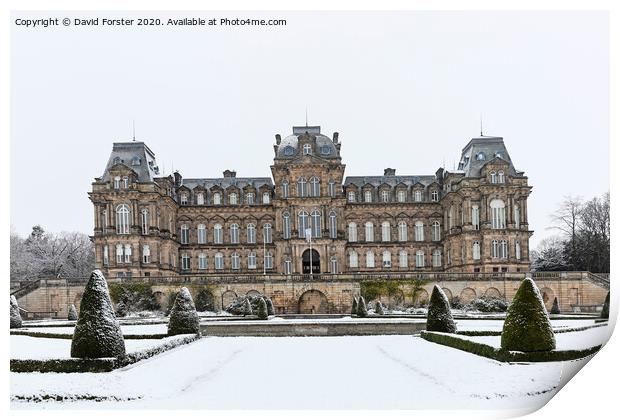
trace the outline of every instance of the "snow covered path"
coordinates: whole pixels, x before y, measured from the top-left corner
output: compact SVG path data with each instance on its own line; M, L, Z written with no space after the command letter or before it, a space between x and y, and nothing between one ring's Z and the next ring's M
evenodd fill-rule
M560 363L548 363L508 365L409 336L364 336L360 337L284 337L280 338L248 337L209 337L114 372L98 374L11 373L11 395L93 395L105 397L139 398L131 401L93 401L29 403L12 400L12 408L197 408L348 409L467 408L490 409L532 409L543 405L557 390L558 385L579 370L588 360Z

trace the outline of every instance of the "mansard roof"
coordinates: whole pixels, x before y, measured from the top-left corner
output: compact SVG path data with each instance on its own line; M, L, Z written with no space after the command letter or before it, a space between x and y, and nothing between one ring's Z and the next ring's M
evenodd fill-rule
M286 136L283 140L277 135L276 154L276 159L294 159L302 156L302 152L299 148L299 140L305 138L310 139L315 145L316 156L325 159L331 159L340 157L339 149L336 145L338 141L338 136L336 132L334 135L334 140L327 136L321 133L321 126L293 126L293 134Z
M131 141L133 142L117 142L113 143L113 149L101 179L103 181L109 181L109 171L115 166L120 164L124 165L135 172L138 178L137 182L152 182L155 177L159 176L159 169L155 160L155 155L144 142Z
M423 184L425 187L437 181L435 175L421 175L423 176L410 175L394 176L350 176L345 178L343 185L348 185L352 184L360 187L369 184L375 187L385 184L394 187L400 184L410 187L418 183Z
M230 187L236 187L240 189L243 189L247 187L252 187L258 190L261 187L265 185L273 189L273 183L270 177L224 177L222 178L184 178L182 185L188 188L193 189L200 186L206 189L210 189L217 186L225 190Z
M508 173L513 176L523 174L520 172L516 171L509 154L506 148L502 137L488 136L483 136L472 138L468 144L463 148L461 158L458 166L459 171L463 171L466 177L480 177L482 168L488 163L496 158L500 158L509 165Z

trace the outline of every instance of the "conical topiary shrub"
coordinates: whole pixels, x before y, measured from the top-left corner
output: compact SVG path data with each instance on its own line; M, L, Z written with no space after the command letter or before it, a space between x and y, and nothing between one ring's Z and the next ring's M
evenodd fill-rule
M14 295L10 295L10 328L21 328L22 324L22 320L17 301Z
M358 300L357 311L357 316L360 317L366 317L368 314L368 312L365 300L363 296L360 296Z
M610 292L608 292L606 296L606 298L604 302L601 314L601 318L605 319L609 319L609 315L610 297Z
M186 287L182 287L176 296L170 315L168 326L168 335L189 334L200 334L199 319L193 300L189 291Z
M449 303L447 297L442 289L437 285L435 285L432 291L428 307L426 331L433 331L451 333L455 333L457 330L456 325L453 319Z
M264 320L268 319L268 314L267 305L264 299L261 298L259 301L257 315L259 319Z
M520 286L508 310L501 337L501 348L505 350L526 352L549 351L555 349L555 337L539 289L531 278L526 278Z
M121 357L125 355L125 345L120 326L116 318L110 297L107 283L101 271L94 269L83 293L80 306L80 311L74 331L71 348L71 357L85 358Z
M77 310L74 304L71 304L70 309L69 307L67 319L71 321L74 321L78 319L78 315Z
M380 301L377 301L375 305L375 313L379 315L384 315L384 310L382 305Z
M553 303L552 307L550 311L551 314L560 314L561 311L560 310L558 299L559 298L555 297Z
M357 315L358 301L359 300L355 297L354 297L352 302L352 306L351 313L353 315Z
M275 315L275 309L272 301L270 298L266 298L265 300L267 307L267 314L270 315Z
M250 302L249 299L246 298L244 302L243 313L244 316L253 314L252 307Z

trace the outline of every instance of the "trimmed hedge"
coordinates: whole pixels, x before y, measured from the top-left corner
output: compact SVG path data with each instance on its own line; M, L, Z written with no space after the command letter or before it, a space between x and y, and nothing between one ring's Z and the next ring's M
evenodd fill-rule
M502 362L548 362L573 360L583 358L600 351L601 345L595 346L587 349L579 350L528 352L526 353L509 351L494 347L486 344L474 342L466 339L440 333L423 331L420 337L428 341L465 351L480 356L485 357Z

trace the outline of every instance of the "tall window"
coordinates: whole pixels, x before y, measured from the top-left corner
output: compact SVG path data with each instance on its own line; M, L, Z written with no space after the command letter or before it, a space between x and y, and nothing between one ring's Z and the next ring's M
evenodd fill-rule
M357 242L357 227L356 223L352 222L350 222L348 226L348 238L349 242Z
M199 224L197 227L197 239L199 244L206 244L207 240L207 233L205 224Z
M253 192L250 192L246 194L246 204L250 205L254 205L255 195Z
M374 241L374 226L372 222L366 222L365 227L365 240L366 242L370 242Z
M124 259L124 250L123 245L119 244L117 244L116 247L116 262L119 263L123 263Z
M105 245L103 247L103 265L107 266L108 264L109 266L109 260L108 247L109 246Z
M263 238L265 243L271 243L272 241L272 225L268 223L263 225Z
M305 178L301 177L298 179L297 186L297 193L298 197L302 198L306 196L306 182Z
M330 270L331 274L336 274L338 273L338 269L337 258L334 256L333 255L330 259Z
M114 188L115 190L119 190L120 188L120 184L121 180L120 176L116 176L114 179Z
M406 191L402 190L399 190L397 194L397 198L398 202L403 203L406 201Z
M281 189L282 187L282 198L286 199L287 198L289 197L289 185L288 181L283 181L282 184Z
M130 212L129 208L126 204L122 204L116 207L116 226L117 234L129 234L130 220Z
M514 208L514 212L515 228L518 229L520 228L520 207L517 205L515 205Z
M480 243L479 241L475 241L473 242L472 251L473 259L476 260L480 260L481 258L481 252Z
M391 266L391 253L387 250L382 253L382 266L385 268L390 268Z
M398 240L401 242L405 242L408 240L407 223L403 221L402 221L398 223Z
M188 195L187 193L183 193L180 195L180 199L181 205L187 205L188 203Z
M321 237L321 216L319 211L315 209L311 212L312 230L312 236L315 238Z
M108 226L108 214L107 210L104 209L101 214L101 224L104 231L104 234Z
M492 229L504 229L506 226L505 210L505 206L504 202L500 199L495 199L490 202L491 213Z
M311 145L309 144L304 144L303 147L303 154L306 155L310 155L311 153Z
M478 205L472 205L471 211L472 215L472 225L475 230L479 230L480 224L479 208Z
M238 253L233 253L231 256L231 267L233 270L237 270L240 269L240 258Z
M503 184L505 182L505 178L504 173L503 171L499 171L498 174L497 178L497 182Z
M491 243L491 257L494 258L498 258L499 256L499 243L497 240L493 240Z
M334 239L337 238L337 217L335 212L331 211L329 215L329 232L330 238Z
M382 223L381 228L381 233L382 241L385 242L389 242L391 239L391 228L390 223L386 221Z
M144 235L148 235L149 233L149 213L147 209L143 209L141 213L141 220L142 234Z
M437 190L433 190L431 193L431 201L436 202L440 201L439 200L439 192Z
M124 248L124 262L127 263L131 263L132 248L130 244L126 244Z
M390 199L389 192L390 191L384 190L382 191L381 192L381 196L382 202L386 203L389 202L389 197Z
M149 245L143 245L142 256L142 262L145 263L150 263L150 249Z
M189 228L187 224L183 224L182 226L181 224L181 243L184 244L188 244L189 242Z
M230 227L230 243L234 244L238 244L239 242L239 227L236 223L232 223Z
M520 243L521 242L517 241L515 243L515 257L517 260L521 260L521 248Z
M217 244L222 244L223 242L223 232L222 225L220 224L215 224L213 230L214 228L214 243Z
M272 252L267 252L264 257L264 265L265 269L273 269L273 257L271 253Z
M202 253L201 252L198 256L198 269L201 270L206 270L207 268L207 258L206 254Z
M196 194L196 204L199 205L204 205L205 202L204 193L200 192Z
M292 262L290 259L286 259L284 262L284 266L285 274L288 275L292 274Z
M262 196L262 203L265 204L270 204L270 193L268 192L264 192Z
M334 198L336 195L335 183L333 180L329 180L328 185L328 193L330 197Z
M308 228L309 224L309 220L308 213L305 211L301 211L298 215L298 237L301 238L305 238L306 236L306 229Z
M507 240L501 240L500 243L500 258L508 258L508 245Z
M128 189L129 187L129 180L127 176L124 176L122 180L123 180L123 187L124 189Z
M448 229L452 229L454 220L454 207L451 205L448 212Z
M247 243L251 244L256 243L256 228L254 224L251 223L247 225Z
M433 267L438 268L436 267L441 267L442 263L441 251L439 250L434 250L433 252L432 259L432 263Z
M257 265L256 253L254 252L250 252L248 255L248 269L256 269Z
M214 260L215 264L215 269L218 270L222 270L224 267L224 258L222 253L216 253L215 256Z
M319 197L320 195L320 182L318 178L314 176L310 178L310 196L313 197Z
M417 202L421 202L422 200L422 191L418 190L417 189L414 193L414 201Z
M424 267L425 263L424 258L424 253L422 250L418 250L417 252L416 250L416 266L417 268L421 268Z
M373 252L374 251L367 251L366 256L366 267L369 268L374 268L375 266L375 256Z
M350 268L358 268L358 256L357 252L353 251L352 250L349 254L349 264Z
M364 192L364 201L367 203L371 203L372 201L372 191L368 190Z
M497 175L494 171L490 173L490 182L494 184L497 183Z
M290 215L287 211L282 214L283 222L283 238L286 239L290 239L291 237L291 228Z
M424 241L424 229L423 222L419 221L418 220L415 224L415 241Z
M213 203L215 205L221 205L221 195L219 192L215 192L212 197Z
M237 205L238 203L238 197L237 193L233 193L235 192L229 194L229 204L232 205Z
M441 239L441 235L440 222L438 221L433 221L431 227L431 240L434 241L440 241Z
M399 252L399 267L402 268L407 268L408 266L408 256L407 251L403 250L402 250L400 251Z
M356 193L353 191L349 191L347 195L348 199L348 202L352 202L350 203L356 202Z

